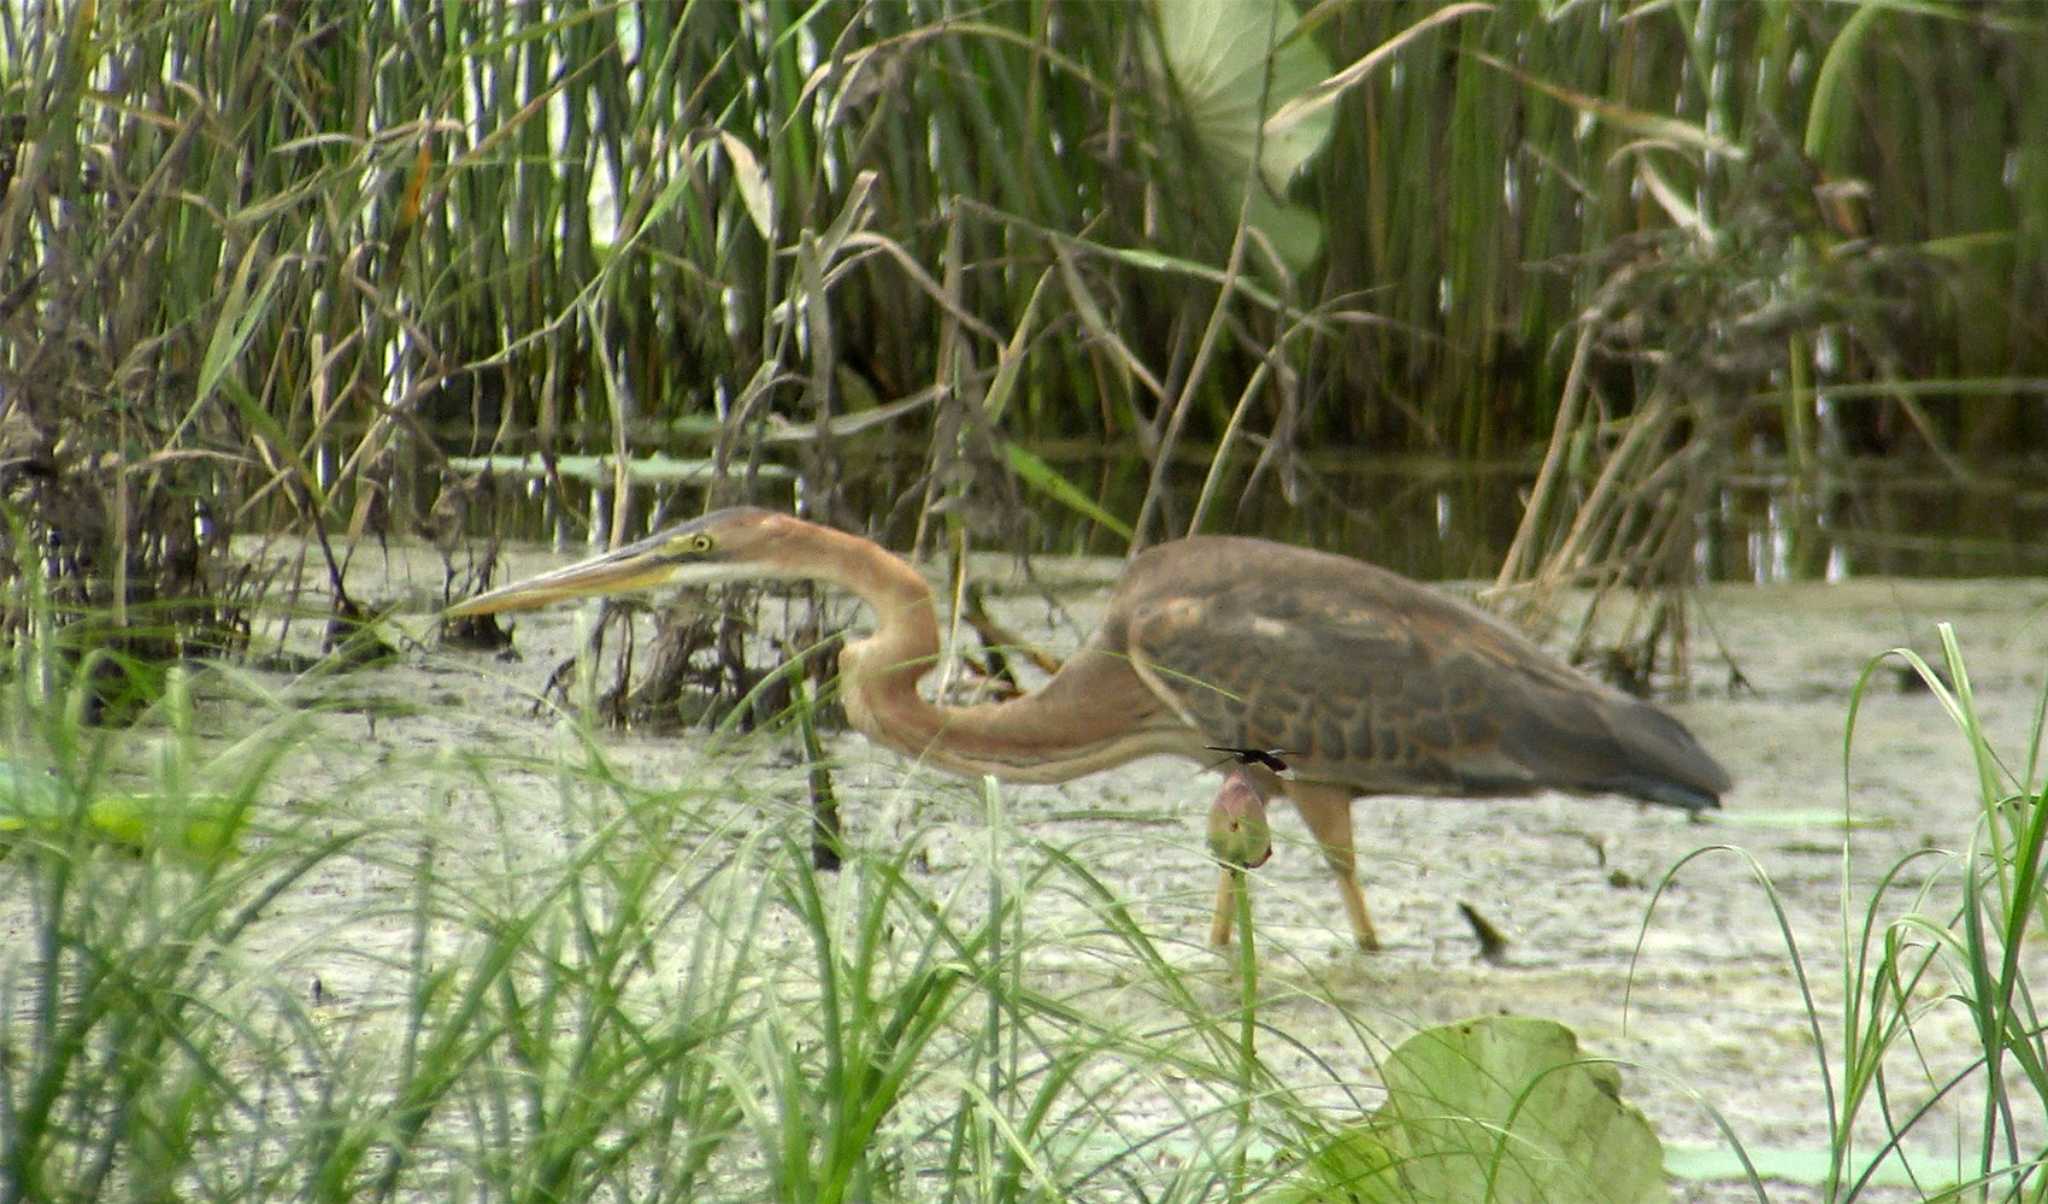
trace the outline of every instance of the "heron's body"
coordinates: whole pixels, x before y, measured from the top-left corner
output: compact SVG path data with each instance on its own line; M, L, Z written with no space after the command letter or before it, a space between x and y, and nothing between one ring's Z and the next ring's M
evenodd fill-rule
M1332 866L1359 944L1377 944L1353 867L1350 803L1354 797L1391 792L1497 797L1548 790L1616 794L1690 808L1716 806L1729 777L1677 721L1653 706L1585 679L1476 608L1359 560L1249 538L1201 536L1156 546L1133 559L1093 636L1040 690L1013 700L967 707L934 706L917 689L940 650L932 590L914 568L869 541L764 510L721 511L605 557L482 595L451 612L471 614L542 604L555 598L652 584L752 577L811 577L855 591L878 613L877 631L841 654L842 694L853 726L881 744L948 770L1027 782L1059 782L1155 754L1214 760L1213 746L1283 749L1290 777L1256 769L1263 783L1293 799ZM1219 909L1214 934L1228 939L1228 915Z
M1248 538L1194 537L1158 546L1133 559L1096 633L1043 689L1020 699L954 713L953 723L1005 733L1002 769L982 761L956 766L1034 781L1060 781L1154 752L1212 760L1215 745L1281 749L1297 781L1349 788L1354 794L1423 793L1469 796L1529 793L1546 787L1584 793L1611 792L1686 806L1711 806L1728 783L1725 775L1679 724L1653 706L1592 683L1474 607L1355 559ZM917 745L869 729L869 735L918 756ZM946 749L932 748L932 760L948 763Z

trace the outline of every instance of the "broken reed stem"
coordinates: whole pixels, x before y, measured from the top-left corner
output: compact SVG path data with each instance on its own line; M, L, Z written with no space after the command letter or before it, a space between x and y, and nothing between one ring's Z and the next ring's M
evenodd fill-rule
M1594 327L1589 320L1581 331L1568 372L1550 442L1519 526L1496 579L1495 590L1504 591L1522 583L1542 531L1545 515L1550 511L1553 495L1559 490L1566 450L1577 433L1580 410L1586 390L1585 373Z
M1639 454L1656 443L1670 425L1671 409L1667 394L1660 390L1630 419L1622 439L1609 456L1598 479L1582 505L1570 531L1546 563L1542 575L1553 588L1569 581L1575 575L1577 563L1596 554L1597 535L1613 530L1628 501L1619 491L1632 484L1624 479Z

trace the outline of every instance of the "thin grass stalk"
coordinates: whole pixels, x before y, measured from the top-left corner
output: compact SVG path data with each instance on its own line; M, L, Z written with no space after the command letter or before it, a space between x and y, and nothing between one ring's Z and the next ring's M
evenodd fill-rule
M989 960L994 970L988 976L984 1037L986 1062L986 1105L993 1119L1004 1111L1005 1079L1015 1082L1014 1036L1010 1046L1014 1060L1006 1069L1003 1057L1005 1024L1014 1033L1015 1023L1004 998L1004 979L1001 971L1005 955L1001 917L1005 914L1003 875L1001 869L1006 818L999 784L993 775L984 775L981 784L984 830L987 843L986 886L990 924ZM992 1161L984 1153L981 1164L986 1166Z
M634 488L631 467L629 428L635 419L636 406L621 372L608 348L611 341L606 338L599 315L586 310L586 321L596 344L610 419L612 456L611 508L606 520L611 548L621 547L635 537L632 524Z
M1630 962L1630 970L1622 1004L1624 1027L1633 993L1635 967L1658 903L1681 871L1694 860L1713 854L1731 854L1744 864L1764 894L1785 947L1804 1007L1806 1024L1818 1064L1825 1106L1830 1122L1831 1149L1839 1150L1848 1137L1847 1119L1838 1107L1837 1089L1819 1013L1794 931L1782 898L1766 870L1753 854L1740 847L1722 844L1698 848L1678 860L1660 878L1646 907ZM1741 1144L1717 1112L1715 1120L1742 1163L1760 1199L1764 1197L1758 1172ZM1824 1198L1831 1198L1836 1176L1831 1168L1828 1186L1824 1188Z
M1242 391L1214 451L1211 455L1202 486L1188 521L1186 533L1191 535L1202 532L1205 526L1208 510L1216 495L1234 444L1238 438L1252 401L1262 393L1271 371L1272 359L1268 357L1260 361Z
M1258 989L1258 973L1250 886L1246 869L1232 865L1228 871L1238 934L1239 1026L1237 1045L1237 1135L1231 1175L1231 1198L1244 1200L1247 1182L1249 1145L1253 1135L1252 1104L1263 1076L1256 1048Z

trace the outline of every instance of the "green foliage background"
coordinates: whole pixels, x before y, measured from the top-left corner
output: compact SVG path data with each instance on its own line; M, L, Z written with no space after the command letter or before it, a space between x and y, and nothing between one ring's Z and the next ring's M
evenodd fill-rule
M287 474L310 488L314 505L416 423L463 419L526 442L554 431L608 442L614 422L855 411L937 386L978 401L1013 338L1022 357L1002 423L1015 435L1125 438L1152 449L1178 406L1191 436L1214 440L1263 364L1248 423L1282 443L1514 453L1546 435L1569 359L1570 328L1617 272L1679 262L1697 296L1738 282L1752 291L1737 308L1687 313L1663 291L1608 308L1644 327L1724 322L1721 352L1754 370L1699 385L1773 441L1821 436L1765 392L1801 383L1936 382L1830 416L1853 446L2008 450L2046 436L2036 378L2048 372L2048 98L2044 17L2028 5L1917 3L1509 3L1428 28L1337 103L1329 144L1292 185L1292 199L1322 216L1324 254L1293 275L1247 265L1212 357L1195 363L1232 247L1240 196L1188 130L1150 46L1161 5L1028 3L226 4L11 4L0 31L9 186L0 210L0 381L43 429L112 409L127 450L224 456L251 489ZM1443 6L1329 2L1304 10L1297 32L1341 70ZM1607 395L1626 412L1639 385L1616 357ZM1925 430L1899 419L1897 396L1917 398Z

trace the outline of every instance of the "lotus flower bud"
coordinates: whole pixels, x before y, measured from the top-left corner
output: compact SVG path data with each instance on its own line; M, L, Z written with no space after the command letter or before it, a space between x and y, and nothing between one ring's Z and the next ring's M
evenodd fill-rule
M1264 797L1251 775L1241 768L1234 768L1227 774L1211 807L1208 823L1208 845L1213 856L1226 865L1239 868L1255 868L1265 863L1271 855L1271 842Z

